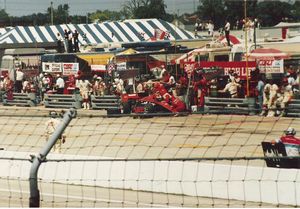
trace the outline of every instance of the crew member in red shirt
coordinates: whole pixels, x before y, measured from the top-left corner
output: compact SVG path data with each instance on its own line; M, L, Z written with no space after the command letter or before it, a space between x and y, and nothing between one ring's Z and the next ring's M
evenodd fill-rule
M196 105L197 103L197 105L199 109L203 109L204 108L205 96L207 95L208 91L208 83L206 79L202 73L200 72L199 71L197 77L198 77L197 81L195 81L193 86L196 97L194 99Z

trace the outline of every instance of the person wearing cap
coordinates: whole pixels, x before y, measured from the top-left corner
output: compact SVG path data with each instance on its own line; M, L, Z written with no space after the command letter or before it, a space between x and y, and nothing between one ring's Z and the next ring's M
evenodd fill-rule
M58 113L54 111L51 111L49 114L50 118L45 124L46 127L45 132L46 141L50 140L49 139L61 122L61 120ZM63 133L56 142L53 147L53 151L56 152L61 153L62 144L65 143L66 137Z
M277 114L280 116L284 116L285 115L288 104L292 99L294 95L293 94L292 85L285 79L281 88L281 93L280 93L278 98L276 102L277 102L276 106L280 106L280 110L277 110Z
M300 138L295 137L296 133L296 130L294 128L290 127L284 131L284 135L280 138L280 140L284 145L286 150L287 156L299 156L300 146Z
M226 85L224 89L220 90L218 90L218 92L223 93L229 92L231 98L237 98L238 96L238 88L242 87L241 86L239 83L235 82L235 80L228 79L228 83Z
M83 77L79 82L79 88L81 96L83 100L83 104L82 104L84 109L90 109L90 99L89 101L90 96L91 95L89 95L92 90L92 85L87 79L83 79Z
M105 89L106 87L104 82L100 76L99 75L96 79L96 80L93 86L93 94L96 96L104 96Z

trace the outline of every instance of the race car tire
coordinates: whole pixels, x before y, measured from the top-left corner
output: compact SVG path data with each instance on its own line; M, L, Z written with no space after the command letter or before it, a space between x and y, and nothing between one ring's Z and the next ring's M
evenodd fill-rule
M145 109L145 113L154 113L155 112L155 108L153 104L149 103L147 103L144 108Z
M123 104L122 102L123 110L123 114L130 114L131 112L131 104L128 102L124 102Z

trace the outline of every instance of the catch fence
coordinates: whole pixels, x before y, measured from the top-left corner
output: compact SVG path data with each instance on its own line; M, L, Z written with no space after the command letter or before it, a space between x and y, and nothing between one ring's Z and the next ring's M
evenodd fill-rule
M300 177L298 169L267 168L261 145L261 141L270 141L281 136L283 131L290 126L297 128L300 124L300 120L296 118L273 118L254 116L228 115L194 115L175 117L160 116L145 118L121 117L114 117L110 118L93 111L85 111L77 110L77 117L72 120L65 130L66 141L63 145L60 153L51 151L43 162L38 173L38 183L41 207L290 207L298 207L300 200ZM36 156L45 146L45 124L49 119L49 110L41 108L0 108L0 116L0 163L0 201L0 207L28 207L30 194L29 177L31 166L32 155Z

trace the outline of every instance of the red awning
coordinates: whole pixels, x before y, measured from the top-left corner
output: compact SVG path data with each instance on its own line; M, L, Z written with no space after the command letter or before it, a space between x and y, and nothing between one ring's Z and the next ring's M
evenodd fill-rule
M248 57L252 59L263 60L274 60L283 59L287 59L291 56L290 55L277 49L269 48L259 48L252 51L248 55Z

